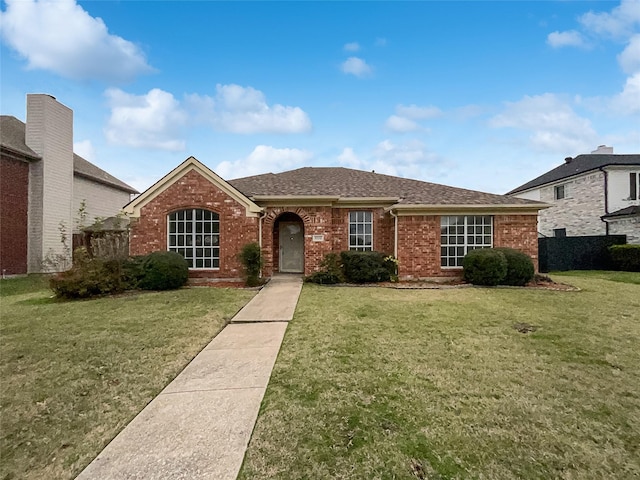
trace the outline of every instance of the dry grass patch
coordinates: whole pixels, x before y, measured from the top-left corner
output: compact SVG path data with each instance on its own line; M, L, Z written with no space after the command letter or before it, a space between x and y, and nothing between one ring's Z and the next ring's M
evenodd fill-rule
M319 287L305 284L294 320L290 323L239 478L322 479L402 478L449 479L632 478L640 472L640 286L590 278L566 277L562 279L583 289L579 292L478 288L436 291Z
M0 285L2 307L0 373L3 385L0 400L2 419L0 443L0 479L74 478L101 450L219 331L228 319L256 293L235 289L184 289L170 292L137 294L86 301L58 302L35 279L3 280Z

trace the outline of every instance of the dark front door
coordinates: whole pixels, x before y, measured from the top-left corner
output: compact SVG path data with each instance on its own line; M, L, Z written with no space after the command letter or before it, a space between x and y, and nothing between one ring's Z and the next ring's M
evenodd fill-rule
M279 244L280 256L279 260L280 272L293 273L304 273L304 235L303 224L299 222L284 221L279 223Z

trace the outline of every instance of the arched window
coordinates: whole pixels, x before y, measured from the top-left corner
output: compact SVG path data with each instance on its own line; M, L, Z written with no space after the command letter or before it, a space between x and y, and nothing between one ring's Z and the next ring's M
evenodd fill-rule
M192 269L212 269L219 268L220 248L219 250L220 241L219 214L203 209L187 209L174 212L168 215L168 250L177 252L184 256Z

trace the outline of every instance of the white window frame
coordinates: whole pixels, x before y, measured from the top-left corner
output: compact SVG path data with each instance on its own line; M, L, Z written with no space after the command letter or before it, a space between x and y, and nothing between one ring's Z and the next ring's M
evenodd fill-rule
M220 270L220 225L219 214L209 210L197 208L192 208L175 211L167 215L167 250L179 253L188 261L190 270ZM200 216L198 212L203 212Z
M373 231L373 211L355 210L348 213L349 224L348 237L349 250L358 251L373 251L373 244L374 240ZM352 243L352 238L364 237L365 244ZM352 226L355 227L355 233L352 233ZM370 240L370 244L366 245L367 238ZM369 233L367 233L367 226L369 226Z
M441 250L441 269L451 269L462 268L462 261L464 257L469 251L480 248L493 248L493 216L487 215L458 215L454 216L441 216L441 240L440 244Z

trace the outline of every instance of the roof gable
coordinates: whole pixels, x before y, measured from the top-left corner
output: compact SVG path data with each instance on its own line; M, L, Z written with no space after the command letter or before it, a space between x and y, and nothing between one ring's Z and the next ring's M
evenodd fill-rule
M195 158L191 156L124 207L124 211L132 217L139 217L141 209L190 171L195 171L201 175L218 188L245 207L247 216L259 216L263 209L257 205L235 188Z
M276 174L271 173L232 180L228 182L248 197L260 202L274 199L316 197L341 202L352 202L365 199L373 204L378 200L385 200L390 207L411 209L428 206L469 207L491 206L540 208L546 204L529 200L447 186L439 184L340 167L305 167Z
M552 183L560 181L564 179L583 174L608 166L617 165L622 166L629 165L640 166L640 154L585 154L577 156L561 165L514 189L506 194L511 195Z

